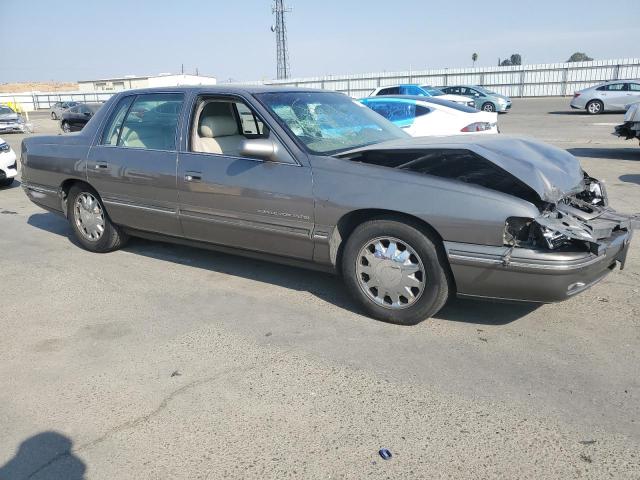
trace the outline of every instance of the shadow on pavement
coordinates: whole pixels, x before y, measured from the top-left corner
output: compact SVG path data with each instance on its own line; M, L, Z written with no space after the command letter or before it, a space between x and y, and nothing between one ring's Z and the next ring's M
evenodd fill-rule
M20 187L21 186L21 182L19 180L15 179L14 180L10 186L6 186L4 187L0 186L0 191L4 191L9 190Z
M445 307L433 317L443 320L486 325L504 325L517 320L531 313L541 306L542 304L513 302L509 303L486 300L480 300L456 298L449 301Z
M621 160L640 161L640 148L570 148L566 150L575 156L593 158L612 159Z
M626 174L620 176L619 179L620 180L627 183L634 183L640 185L640 174Z
M362 312L348 294L341 281L331 274L223 253L182 245L132 237L123 250L147 257L275 285L298 291L306 291L325 301L355 313L362 314ZM506 324L518 319L534 310L536 305L491 302L476 300L467 300L454 299L435 317L444 320L484 324ZM66 237L73 243L77 245L65 219L52 213L39 213L29 216L28 225Z
M50 431L40 433L29 438L21 443L14 457L0 467L0 480L20 480L30 478L40 478L50 480L81 480L85 478L86 466L84 462L72 452L73 442L65 435Z

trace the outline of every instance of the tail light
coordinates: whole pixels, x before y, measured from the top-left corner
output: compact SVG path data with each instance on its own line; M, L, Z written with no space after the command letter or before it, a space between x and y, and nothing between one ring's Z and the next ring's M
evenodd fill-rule
M575 92L574 94L574 98L576 98L580 96L580 93L579 92Z
M484 122L475 122L461 129L461 132L479 132L488 130L492 129L495 125L494 123Z

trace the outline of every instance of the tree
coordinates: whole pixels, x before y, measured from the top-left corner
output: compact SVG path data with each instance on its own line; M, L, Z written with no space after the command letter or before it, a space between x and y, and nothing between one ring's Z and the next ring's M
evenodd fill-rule
M474 52L472 55L471 60L472 58L473 66L475 66L475 62L476 62L478 58L478 54Z
M510 66L521 65L522 59L521 60L521 55L517 53L513 53L509 58L499 62L499 66Z
M567 61L568 62L577 62L590 61L594 60L593 58L589 57L586 53L580 52L574 52Z

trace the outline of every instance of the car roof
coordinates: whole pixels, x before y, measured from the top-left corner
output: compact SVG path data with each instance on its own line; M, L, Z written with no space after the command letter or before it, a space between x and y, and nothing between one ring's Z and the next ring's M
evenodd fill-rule
M189 92L214 94L218 93L223 94L246 94L275 93L297 92L298 93L332 93L339 94L341 93L329 90L285 86L271 85L181 85L183 86L163 87L157 87L127 90L117 93L133 93L137 94L144 93L162 93Z

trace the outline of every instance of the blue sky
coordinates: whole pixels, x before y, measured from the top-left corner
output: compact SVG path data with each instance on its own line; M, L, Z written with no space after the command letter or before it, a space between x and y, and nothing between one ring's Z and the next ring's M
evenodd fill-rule
M498 59L516 52L521 54L525 63L547 63L565 61L575 50L584 51L596 59L632 57L640 55L637 44L640 22L639 0L618 0L612 3L581 0L458 0L454 1L334 0L287 0L293 11L287 16L291 72L296 77L331 74L471 66L471 53L479 53L478 66L495 65ZM275 77L275 38L269 28L273 22L270 0L108 0L0 0L0 56L2 63L0 82L36 80L75 80L136 74L178 73L183 62L187 71L216 76L220 80L256 80Z

